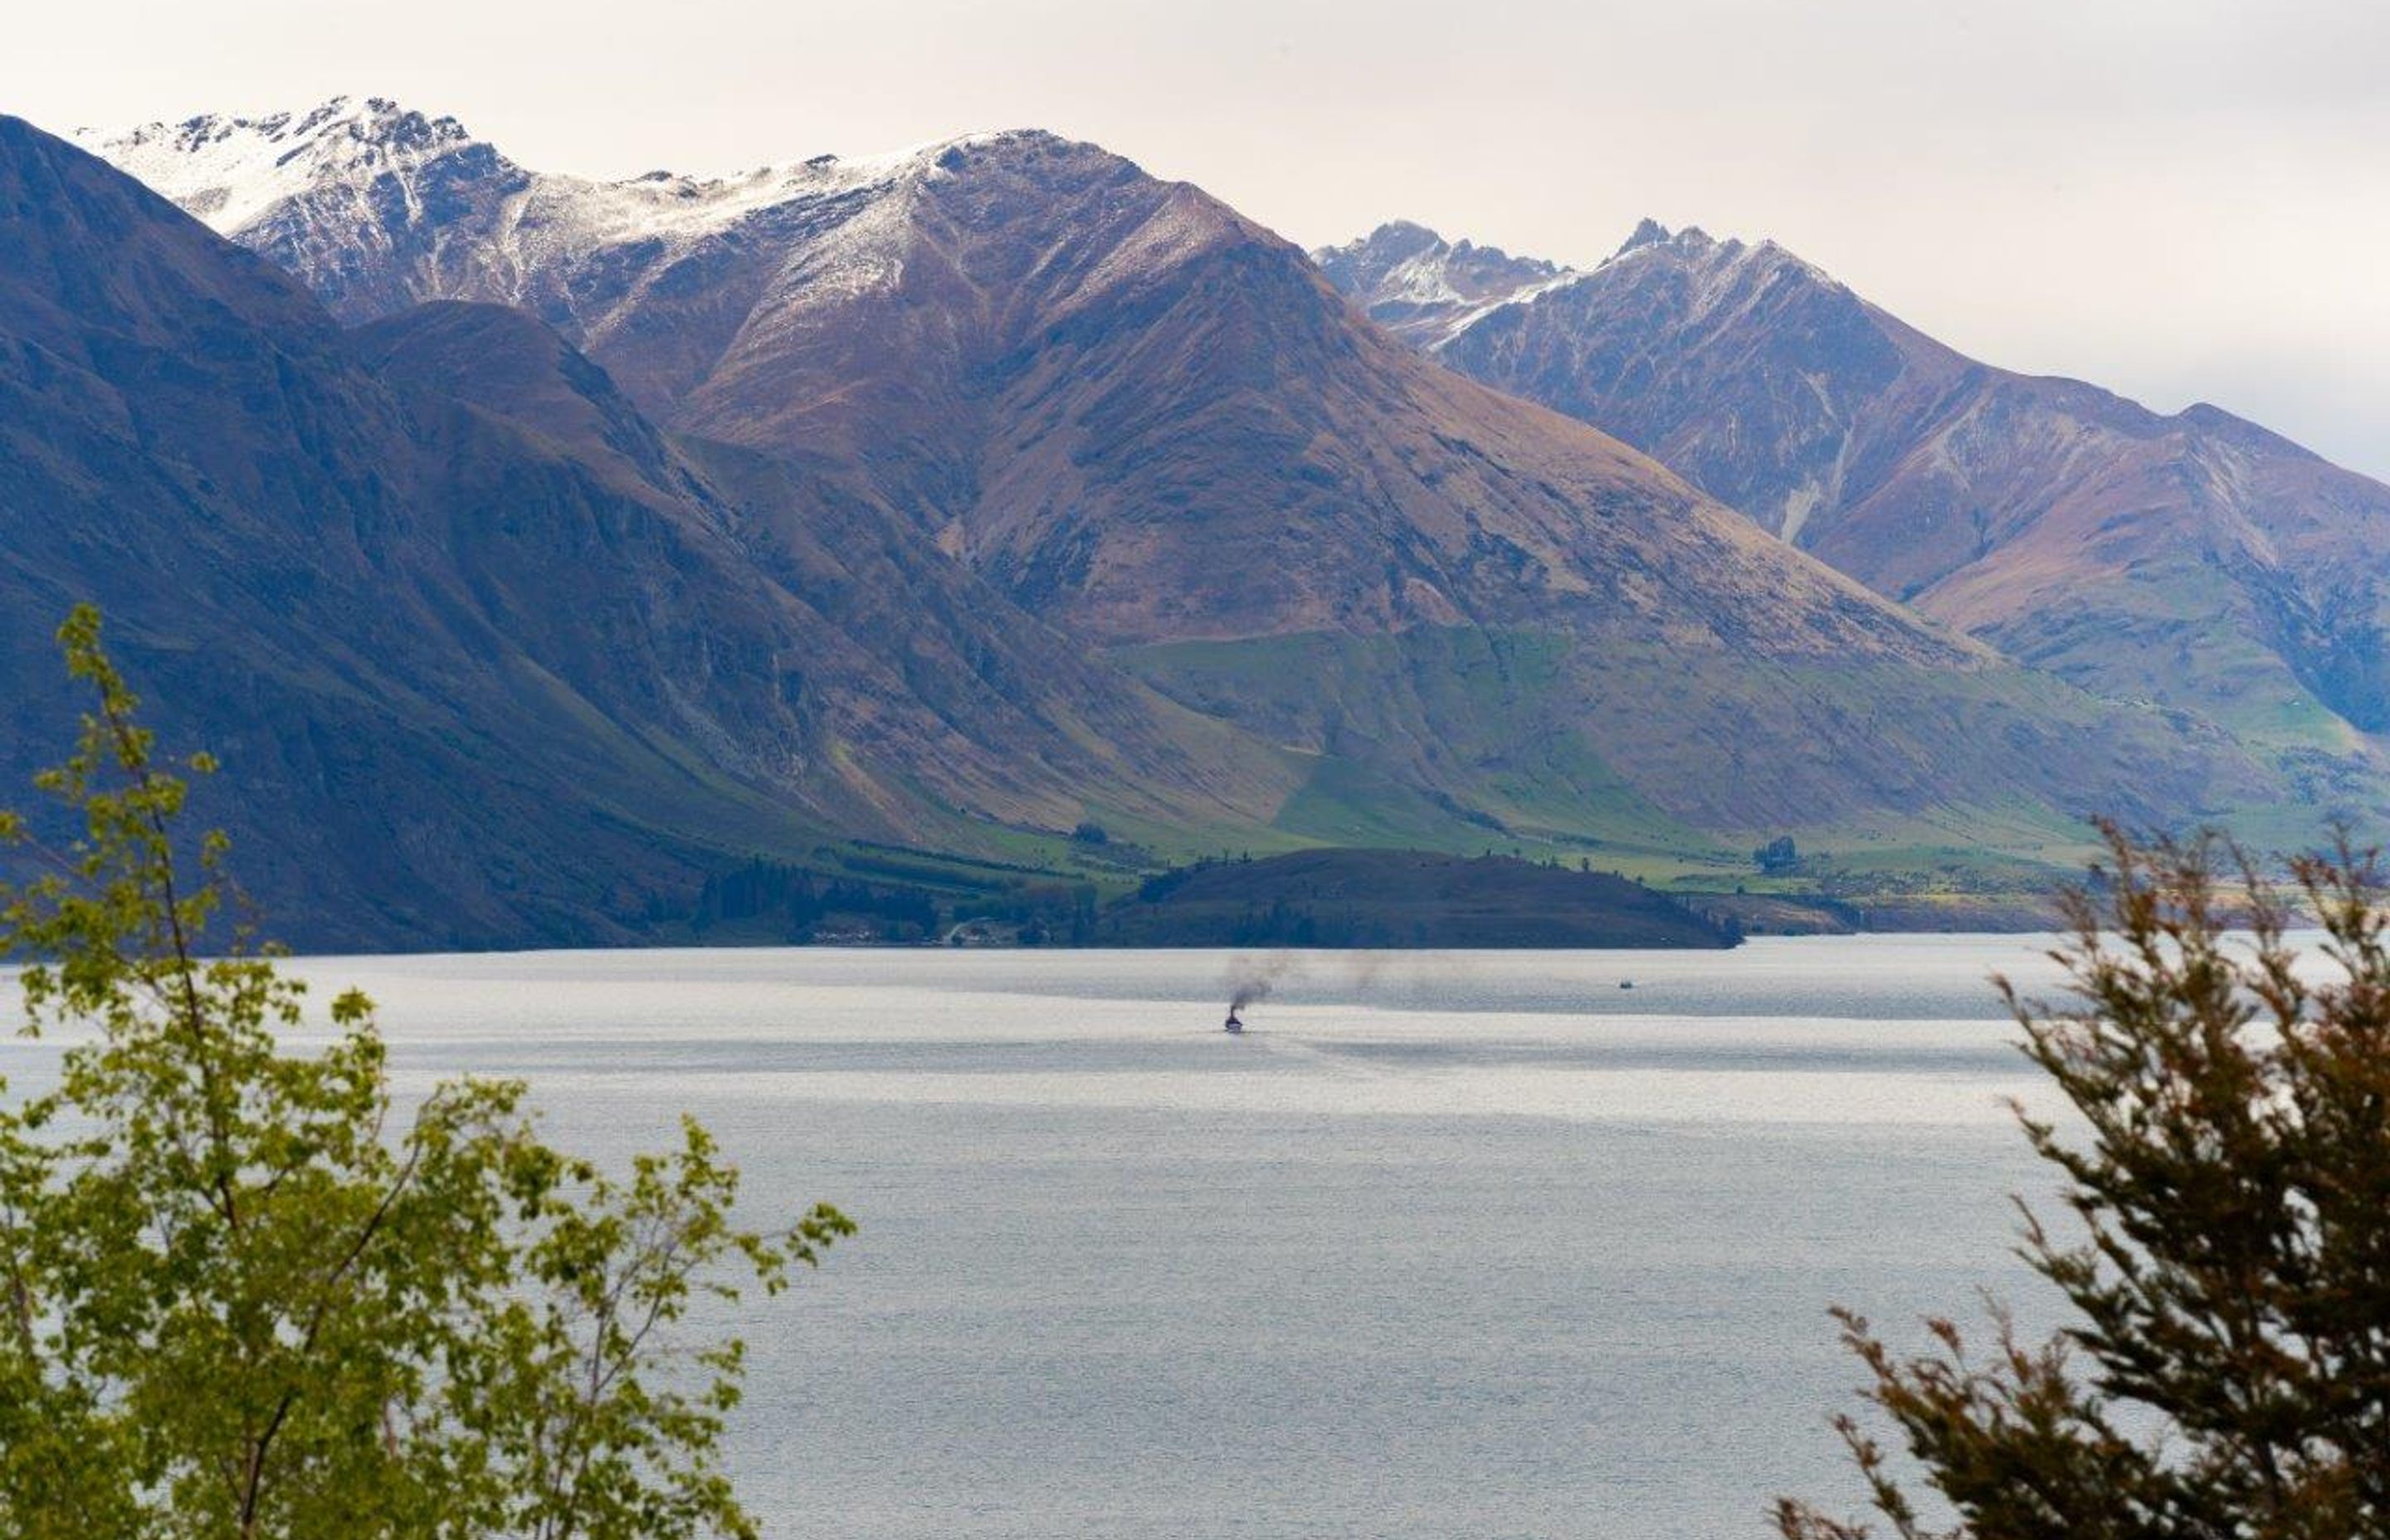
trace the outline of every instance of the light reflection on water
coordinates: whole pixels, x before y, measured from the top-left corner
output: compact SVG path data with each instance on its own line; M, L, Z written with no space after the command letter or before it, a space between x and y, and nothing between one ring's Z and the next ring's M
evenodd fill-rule
M1849 1494L1825 1420L1856 1381L1822 1311L1839 1300L1891 1324L1933 1309L1969 1313L1981 1282L2020 1290L2007 1193L2043 1187L1999 1103L2039 1092L1985 978L1996 968L2047 984L2032 938L1763 938L1731 953L1309 955L1289 959L1242 1039L1218 1032L1228 953L640 952L307 960L324 993L354 982L379 999L403 1086L466 1071L529 1075L559 1140L611 1158L663 1141L683 1109L700 1115L744 1166L758 1210L830 1198L864 1230L790 1297L742 1310L754 1371L735 1448L739 1476L773 1535L1757 1536L1774 1494ZM12 1044L0 1072L36 1084L52 1049Z

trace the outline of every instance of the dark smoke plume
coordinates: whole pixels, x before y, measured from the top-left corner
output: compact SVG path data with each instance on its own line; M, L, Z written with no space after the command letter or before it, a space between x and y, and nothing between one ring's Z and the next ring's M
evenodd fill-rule
M1231 961L1227 981L1230 994L1230 1010L1232 1014L1240 1013L1247 1006L1268 997L1280 978L1301 972L1301 960L1290 953L1279 952L1262 958L1238 957Z
M1358 951L1336 956L1281 950L1261 956L1240 956L1230 959L1225 982L1229 994L1231 1015L1240 1015L1247 1007L1271 997L1278 983L1304 978L1315 964L1340 975L1354 989L1364 994L1375 994L1391 970L1395 983L1446 981L1468 976L1468 963L1447 953L1411 953L1379 950Z

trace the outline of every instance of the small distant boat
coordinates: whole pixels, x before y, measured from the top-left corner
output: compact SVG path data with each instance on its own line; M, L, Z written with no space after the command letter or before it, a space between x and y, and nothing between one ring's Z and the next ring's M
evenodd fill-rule
M1231 1008L1224 1024L1224 1031L1229 1033L1238 1034L1243 1032L1244 1026L1235 1008Z
M1636 986L1632 980L1621 980L1618 987L1623 990L1633 990Z

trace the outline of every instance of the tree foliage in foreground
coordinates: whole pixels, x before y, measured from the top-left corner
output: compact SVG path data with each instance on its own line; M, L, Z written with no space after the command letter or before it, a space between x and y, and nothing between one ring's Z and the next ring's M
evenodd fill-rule
M2018 1113L2033 1149L2057 1170L2074 1223L2063 1239L2027 1213L2021 1254L2068 1304L2068 1325L2049 1341L2026 1342L2003 1315L1982 1350L1946 1319L1931 1322L1932 1350L1901 1357L1855 1315L1839 1315L1873 1383L1864 1393L1958 1520L1945 1530L1921 1518L1885 1446L1849 1418L1839 1423L1889 1534L1912 1540L2348 1540L2390 1535L2390 955L2377 861L2349 851L2296 864L2298 888L2325 933L2326 968L2298 969L2287 898L2239 862L2253 932L2229 937L2214 841L2139 848L2110 830L2114 866L2103 903L2075 899L2072 943L2056 953L2076 998L2062 1009L2006 995L2026 1033L2025 1048L2080 1115L2068 1129ZM1787 1540L1853 1540L1872 1531L1787 1501L1777 1519Z
M709 1298L737 1299L742 1282L772 1293L852 1225L826 1205L769 1234L733 1223L737 1174L693 1121L677 1147L611 1176L542 1142L518 1081L468 1079L442 1084L409 1113L395 1105L370 1003L353 992L331 1003L332 1042L314 1055L283 1052L276 1034L302 1025L302 986L237 933L208 956L221 906L221 836L177 847L186 771L211 771L203 755L174 766L159 758L85 608L60 630L71 673L97 694L72 757L39 783L80 814L81 834L67 850L43 852L14 814L0 828L45 875L0 892L0 943L20 958L29 1033L65 1038L59 1084L38 1096L0 1097L0 1534L30 1540L240 1536L621 1539L755 1533L719 1466L719 1443L742 1379L739 1341L683 1341L685 1313Z

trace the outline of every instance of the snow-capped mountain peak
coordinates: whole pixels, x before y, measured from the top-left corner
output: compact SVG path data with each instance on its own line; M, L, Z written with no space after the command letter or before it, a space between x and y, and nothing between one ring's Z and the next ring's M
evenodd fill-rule
M155 122L120 131L81 130L74 136L80 147L112 162L227 235L246 227L283 200L331 181L357 183L418 173L424 164L478 145L456 118L423 114L383 97L336 96L312 108L253 118L210 114L173 123Z
M709 177L663 169L613 181L527 170L452 118L414 110L386 98L341 96L303 110L252 117L208 116L109 133L83 131L78 141L211 225L296 273L344 320L367 320L418 300L469 294L530 308L583 342L605 331L618 304L686 261L753 263L765 249L783 253L793 275L845 289L892 285L904 272L905 203L916 193L970 171L1024 172L1074 165L1099 178L1125 161L1034 128L971 133L866 157L822 155ZM758 237L745 258L716 249L744 229Z
M248 117L214 114L113 131L83 129L73 135L80 147L110 161L227 236L242 232L292 201L340 192L359 198L378 190L406 195L438 163L462 155L477 178L505 180L585 206L591 222L618 237L638 225L652 224L658 235L729 223L776 202L950 172L958 159L982 153L1068 148L1068 142L1040 129L970 132L884 153L848 158L829 153L714 176L660 169L615 181L526 172L450 116L427 114L385 97L341 96L302 110Z
M1671 239L1671 232L1655 219L1646 216L1640 220L1633 231L1613 255L1621 256L1643 247L1666 242Z

